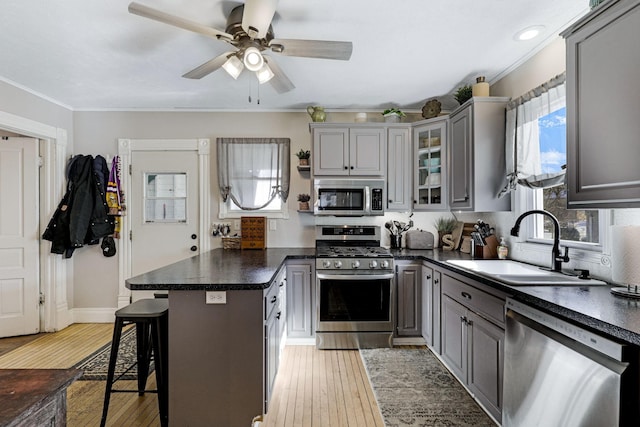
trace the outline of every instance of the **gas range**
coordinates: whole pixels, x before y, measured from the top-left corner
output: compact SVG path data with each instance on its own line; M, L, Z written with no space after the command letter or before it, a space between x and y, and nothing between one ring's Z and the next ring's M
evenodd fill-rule
M393 256L387 248L380 247L380 227L374 226L317 226L316 246L316 270L367 271L382 271L387 272L393 270Z

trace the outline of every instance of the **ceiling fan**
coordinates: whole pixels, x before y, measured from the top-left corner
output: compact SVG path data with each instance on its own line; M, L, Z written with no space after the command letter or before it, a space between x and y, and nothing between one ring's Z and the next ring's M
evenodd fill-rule
M278 93L284 93L295 88L293 84L273 59L262 52L269 51L281 55L290 56L342 60L349 60L352 53L352 42L338 41L287 39L275 39L271 24L278 0L246 0L244 4L237 5L230 13L227 19L227 29L223 31L134 2L129 4L128 11L133 14L171 25L227 42L231 45L232 49L206 62L183 75L184 78L199 79L221 68L225 69L235 80L245 68L255 73L260 84L269 82Z

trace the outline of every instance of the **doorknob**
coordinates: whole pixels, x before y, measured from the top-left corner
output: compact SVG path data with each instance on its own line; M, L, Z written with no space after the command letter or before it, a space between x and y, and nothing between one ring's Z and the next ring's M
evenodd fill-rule
M194 245L190 247L190 250L194 252L197 251L198 247L197 249L197 246Z
M191 237L191 239L195 240L197 237L197 235L196 234L192 234Z

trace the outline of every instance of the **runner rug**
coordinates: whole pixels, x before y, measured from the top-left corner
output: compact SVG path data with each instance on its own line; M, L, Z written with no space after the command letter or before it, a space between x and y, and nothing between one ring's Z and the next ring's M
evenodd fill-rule
M441 364L437 358L427 349L386 349L361 349L360 353L385 423L386 427L415 426L452 426L495 427L495 423L489 418L462 386Z
M79 380L106 380L111 348L111 341L74 366L74 368L85 371L83 375ZM135 328L131 328L123 332L120 340L114 378L117 378L136 362L136 333ZM124 380L135 380L137 377L137 366L133 366L129 371L120 378ZM150 373L154 371L153 361L150 367Z

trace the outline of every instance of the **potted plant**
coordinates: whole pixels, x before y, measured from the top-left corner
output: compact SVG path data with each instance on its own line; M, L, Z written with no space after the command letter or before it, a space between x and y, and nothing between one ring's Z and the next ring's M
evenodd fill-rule
M309 159L311 154L309 150L305 150L301 149L296 155L298 157L299 161L299 165L304 166L309 165Z
M454 92L454 97L459 103L461 105L472 97L472 87L469 85L466 85L459 87L455 93Z
M309 194L300 194L296 197L299 203L299 210L304 211L306 211L310 210L309 202L311 198Z
M396 123L400 121L401 118L406 117L405 113L400 110L401 109L395 108L391 108L383 111L382 114L385 119L385 122L392 122Z
M442 238L447 234L449 234L453 232L457 224L456 218L444 217L439 217L435 222L435 226L438 233L438 246L441 247L443 246Z

